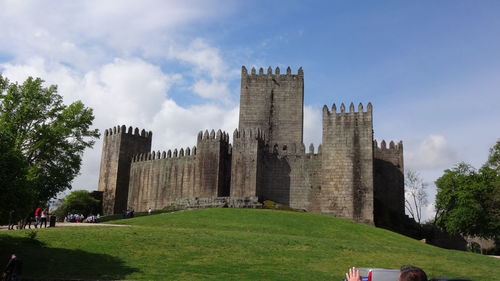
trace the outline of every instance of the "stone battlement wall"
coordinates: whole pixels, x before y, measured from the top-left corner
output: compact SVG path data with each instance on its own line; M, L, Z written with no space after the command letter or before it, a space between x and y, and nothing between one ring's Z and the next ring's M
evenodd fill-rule
M400 213L404 213L405 209L404 194L404 173L403 150L403 145L402 141L395 143L394 141L390 141L388 148L385 140L381 140L380 147L375 139L373 142L374 152L374 184L375 188L374 192L375 202L375 208L378 208L378 204L383 204L388 208Z
M195 155L155 159L153 158L147 158L147 160L132 162L130 173L130 177L128 205L135 210L140 211L147 210L148 208L161 209L167 206L176 199L195 196L199 191L199 170L198 162Z
M262 182L265 187L261 192L259 196L262 200L270 200L293 207L293 208L307 210L319 210L320 203L315 194L320 190L321 182L321 154L311 154L281 155L274 153L265 153L263 164L264 170Z
M130 208L140 211L147 210L148 208L159 209L169 206L176 200L193 197L214 197L228 195L229 189L227 177L229 156L229 138L228 134L219 130L206 131L198 133L197 145L192 148L170 150L162 152L143 153L133 156L131 165L128 203Z
M265 146L265 133L259 129L249 128L241 130L235 129L233 136L233 143L231 155L231 178L230 187L231 185L230 195L236 197L258 196L261 192L263 167L263 158Z

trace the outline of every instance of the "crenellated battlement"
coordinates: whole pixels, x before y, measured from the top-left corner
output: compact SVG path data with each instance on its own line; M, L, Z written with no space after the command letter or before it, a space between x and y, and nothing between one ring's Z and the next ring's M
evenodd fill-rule
M196 146L191 147L193 148L188 147L184 149L184 148L177 149L160 152L161 151L137 154L132 157L132 162L139 162L155 160L168 159L174 159L186 157L195 156L197 150Z
M382 140L380 143L380 147L379 145L376 139L375 141L374 139L373 144L375 150L384 151L388 150L397 151L403 151L403 143L404 142L400 141L397 143L391 140L388 146L385 140Z
M128 131L125 125L117 125L119 126L115 126L112 128L107 129L103 132L105 137L113 135L122 134L137 136L148 138L152 138L152 133L151 131L147 131L143 128L140 132L138 127L137 129L137 126L134 130L132 126L128 126Z
M233 142L236 141L244 139L252 139L265 141L265 134L261 129L257 128L252 128L250 129L245 129L241 130L235 129L233 133Z
M210 132L207 130L203 131L202 129L198 134L197 139L198 142L203 141L218 140L222 142L229 143L229 134L220 130L219 128L216 133L214 129L213 128Z
M299 67L296 74L292 74L291 66L286 67L286 72L282 74L280 69L281 68L277 67L273 70L269 65L266 72L264 70L261 66L258 71L258 73L255 67L252 67L249 74L246 67L242 65L242 78L265 79L282 79L295 78L295 79L299 78L303 79L303 75L304 75L302 67Z
M355 127L359 126L366 127L370 127L370 132L372 125L372 107L371 103L368 103L365 111L363 106L360 102L356 110L354 105L352 102L349 106L348 111L344 103L341 103L338 113L336 104L332 104L331 110L324 104L323 111L323 127L331 125L336 126L343 124L350 124Z
M345 103L341 103L339 112L337 112L337 108L336 104L332 104L331 111L326 104L323 107L323 113L329 115L343 115L364 114L372 114L372 104L369 102L367 105L366 111L364 111L364 108L362 103L358 103L357 112L355 109L354 103L351 102L349 107L349 111L347 113Z

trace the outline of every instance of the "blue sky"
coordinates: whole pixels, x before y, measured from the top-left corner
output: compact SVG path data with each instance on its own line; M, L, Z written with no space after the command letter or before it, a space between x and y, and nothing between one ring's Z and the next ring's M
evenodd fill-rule
M376 139L403 140L405 147L405 166L419 172L430 185L430 195L434 194L432 183L443 171L461 160L479 167L486 159L489 149L500 136L499 126L500 116L500 1L230 1L216 0L194 1L96 1L20 1L0 0L0 72L14 81L21 81L30 75L43 77L48 83L57 84L67 103L79 99L95 110L97 128L103 129L120 124L142 127L154 131L154 150L163 150L194 145L198 129L221 128L231 132L237 126L240 70L242 65L261 67L292 67L293 73L302 65L305 75L305 143L320 143L320 115L322 104L372 102L374 107L374 130ZM86 151L81 176L74 181L74 189L94 189L97 185L101 145L99 141L93 150ZM432 206L425 213L431 215Z

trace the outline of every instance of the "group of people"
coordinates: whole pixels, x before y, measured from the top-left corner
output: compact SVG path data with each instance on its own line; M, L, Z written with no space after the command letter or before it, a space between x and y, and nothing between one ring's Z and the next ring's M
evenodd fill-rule
M99 213L96 215L91 214L87 217L86 222L89 223L99 223L100 221L100 215Z
M74 222L78 223L83 222L83 221L85 218L83 214L75 214L69 213L66 217L66 222Z
M39 207L35 209L34 217L35 215L35 223L34 225L36 229L39 225L41 229L43 225L46 229L47 225L47 220L49 216L49 214L48 209Z
M100 215L99 213L96 215L91 214L85 218L86 217L82 214L71 214L71 213L66 216L66 222L71 222L80 223L84 222L91 223L99 223L100 219Z
M24 217L20 217L15 215L12 209L9 213L9 217L8 230L14 230L14 227L17 226L17 229L24 229L27 227L31 230L31 225L34 219L34 227L37 228L47 227L47 222L50 215L48 208L37 207L34 211L34 213L31 213Z

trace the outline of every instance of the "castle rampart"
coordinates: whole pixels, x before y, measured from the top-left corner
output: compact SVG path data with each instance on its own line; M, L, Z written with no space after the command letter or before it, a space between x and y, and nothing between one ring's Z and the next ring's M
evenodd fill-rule
M227 133L220 130L202 131L198 134L196 146L159 152L150 152L152 134L143 130L129 128L127 132L125 126L117 127L105 131L99 188L104 192L105 213L117 213L128 207L141 211L151 208L160 209L169 206L184 206L188 208L208 206L224 206L255 207L261 205L257 201L271 200L298 209L331 215L373 225L377 211L389 208L404 215L403 142L386 144L383 140L380 147L373 139L373 115L371 102L365 106L350 104L323 108L323 120L322 143L316 147L311 143L306 150L303 140L304 73L300 67L295 75L289 66L283 75L279 68L258 69L252 68L250 73L242 66L239 128L234 131L231 145Z
M197 145L191 149L190 147L171 150L162 153L156 152L140 154L133 157L131 166L128 205L136 210L145 210L149 208L160 209L170 205L175 201L183 198L200 197L214 197L227 196L229 189L227 161L229 157L228 135L219 130L216 134L213 129L209 134L208 130L198 134Z

